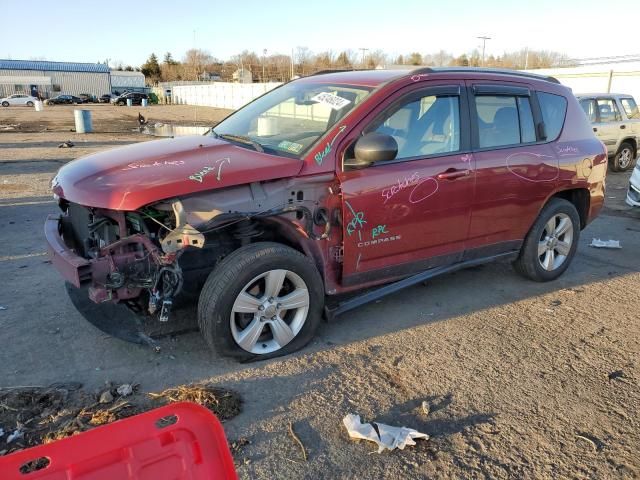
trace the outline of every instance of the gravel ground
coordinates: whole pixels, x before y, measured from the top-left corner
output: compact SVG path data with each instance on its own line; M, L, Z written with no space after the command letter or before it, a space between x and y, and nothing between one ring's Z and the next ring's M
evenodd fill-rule
M137 383L147 392L192 382L206 381L241 393L245 411L224 424L228 437L242 446L234 452L241 478L636 478L640 477L640 325L638 321L640 306L640 215L623 204L629 173L609 175L606 211L582 233L578 254L566 274L556 282L538 285L518 277L507 263L498 263L456 273L411 288L321 326L317 339L302 351L288 357L252 364L239 364L211 353L197 332L161 340L162 353L112 338L95 329L71 306L60 277L46 260L42 229L43 217L56 211L47 187L58 166L82 154L149 138L133 132L137 110L98 105L93 116L96 125L100 110L115 116L103 127L123 134L99 133L83 136L64 131L38 133L0 132L0 238L5 246L0 257L0 276L6 279L0 291L0 326L3 331L0 353L0 386L39 385L75 380L95 389L106 381ZM409 426L432 436L405 450L377 455L373 443L350 441L341 420L348 413L358 413L366 420ZM0 110L0 127L5 124L44 125L31 111ZM159 120L192 121L190 107L149 107ZM622 250L603 250L587 247L593 237L621 240ZM54 107L47 128L66 124L72 108ZM289 421L308 454L307 462L289 432ZM69 150L56 147L69 137L79 146ZM228 112L203 109L213 122ZM428 415L420 407L424 400L430 406Z

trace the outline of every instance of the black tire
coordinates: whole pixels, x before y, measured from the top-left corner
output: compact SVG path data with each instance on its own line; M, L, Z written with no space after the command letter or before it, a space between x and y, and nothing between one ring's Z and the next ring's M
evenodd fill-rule
M202 334L209 345L222 355L232 357L241 361L260 360L289 354L305 346L313 337L321 319L324 303L324 291L322 279L313 261L296 250L278 243L262 242L242 247L223 259L210 274L200 294L198 305L198 323ZM304 281L309 297L309 307L303 324L293 339L278 350L263 354L256 353L243 349L234 338L231 325L232 321L232 309L237 297L251 281L260 275L270 271L283 269L292 272ZM254 343L265 345L261 339ZM270 326L267 333L273 334Z
M7 101L3 102L2 101L2 106L5 107L9 107L10 103L9 105L9 102L5 102Z
M545 282L555 280L567 269L575 255L580 235L580 217L574 205L566 200L558 198L552 198L543 208L535 222L528 233L522 246L518 257L513 264L516 271L527 278L540 282ZM552 218L560 216L567 216L573 229L570 247L568 252L561 264L551 270L543 268L541 256L547 258L544 254L539 254L539 246L544 242L543 235L546 239L547 224Z
M30 101L29 101L25 104L29 107L33 107L34 105L34 103Z
M611 162L611 169L616 172L622 172L634 168L635 164L635 150L632 144L627 142L623 142L620 146L616 154Z

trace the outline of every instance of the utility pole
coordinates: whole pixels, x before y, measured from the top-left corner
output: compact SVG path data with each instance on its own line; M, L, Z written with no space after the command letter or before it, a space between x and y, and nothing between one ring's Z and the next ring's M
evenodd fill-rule
M263 52L262 71L262 81L264 84L265 80L265 58L266 60L267 49L264 49Z
M484 36L480 36L475 38L482 40L482 64L484 67L485 63L485 54L486 40L490 40L491 38L492 37Z
M359 48L360 51L362 51L362 60L363 70L365 66L365 53L370 49L366 48Z

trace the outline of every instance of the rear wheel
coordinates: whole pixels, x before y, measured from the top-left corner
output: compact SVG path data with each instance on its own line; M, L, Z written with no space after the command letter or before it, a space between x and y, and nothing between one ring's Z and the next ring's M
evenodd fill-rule
M312 339L320 321L324 300L323 284L315 265L309 258L287 246L265 242L248 245L237 250L220 262L209 276L201 292L198 305L198 322L202 333L209 345L221 354L241 360L263 359L284 355L300 349Z
M3 103L2 101L2 106L5 107L9 107L9 102L5 101Z
M580 234L580 218L574 205L566 200L558 198L550 200L540 213L536 221L529 232L521 249L519 256L514 263L515 270L529 279L541 282L555 280L567 269L575 254Z
M612 170L617 172L626 171L633 167L634 159L634 149L632 145L624 141L620 146L612 162Z
M25 104L29 107L33 107L34 105L35 104L31 101L29 101Z

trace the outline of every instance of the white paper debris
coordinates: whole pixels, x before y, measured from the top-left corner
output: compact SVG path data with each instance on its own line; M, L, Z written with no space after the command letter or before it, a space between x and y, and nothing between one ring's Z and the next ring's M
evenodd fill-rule
M8 436L6 442L8 444L23 437L24 433L19 429L16 429L13 433Z
M344 417L343 422L351 438L359 439L363 439L375 442L378 446L378 453L382 453L385 449L392 450L396 448L403 450L406 445L415 445L414 439L419 438L429 439L428 435L406 427L396 427L374 422L378 429L378 433L371 423L361 423L360 416L353 414L348 414Z
M122 384L117 388L117 392L120 396L124 397L128 396L132 394L133 390L132 386L129 384Z
M594 238L589 246L593 247L600 248L621 249L622 248L619 241L615 240L609 240L605 241L598 239Z
M337 95L327 92L321 92L310 99L328 106L334 110L339 110L348 105L351 101Z

